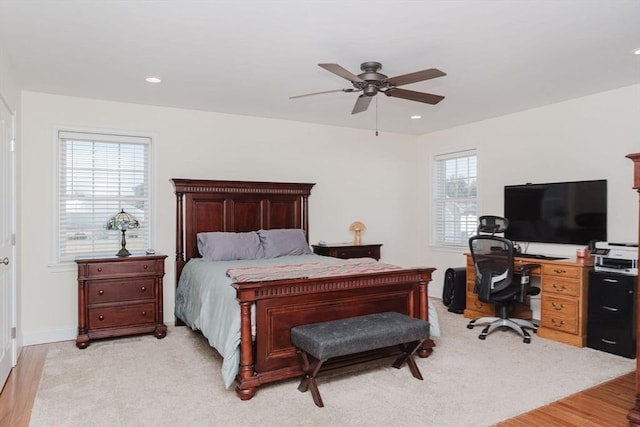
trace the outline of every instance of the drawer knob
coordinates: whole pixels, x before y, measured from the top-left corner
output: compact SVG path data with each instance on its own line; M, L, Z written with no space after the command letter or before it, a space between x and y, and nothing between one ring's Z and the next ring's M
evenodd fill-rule
M145 264L143 267L143 269L147 270L148 269L148 265Z
M559 286L555 283L553 283L552 287L556 290L561 291L565 291L567 289L565 285L564 284Z
M552 318L551 320L554 325L557 326L562 327L564 326L565 322L564 320L556 321L556 320Z
M142 311L141 314L143 317L147 315L147 312L146 311Z
M102 267L98 267L97 270L98 272L102 272L103 268L102 270Z
M99 315L98 318L98 320L102 321L104 320L104 316L103 315Z
M558 274L566 273L566 270L562 269L554 269L553 271Z
M145 286L141 286L140 288L141 292L145 292L147 290Z
M563 310L565 306L564 305L563 303L557 304L554 302L552 302L552 305L555 310L559 311Z
M104 295L104 290L100 289L98 292L99 295Z

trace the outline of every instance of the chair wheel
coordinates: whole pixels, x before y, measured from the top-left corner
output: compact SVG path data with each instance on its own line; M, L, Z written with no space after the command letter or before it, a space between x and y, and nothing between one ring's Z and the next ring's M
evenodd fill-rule
M474 325L470 324L467 324L467 328L469 329L473 329Z
M486 335L482 334L477 337L481 340L485 340L486 339Z
M531 341L530 337L525 337L523 340L523 342L529 344Z

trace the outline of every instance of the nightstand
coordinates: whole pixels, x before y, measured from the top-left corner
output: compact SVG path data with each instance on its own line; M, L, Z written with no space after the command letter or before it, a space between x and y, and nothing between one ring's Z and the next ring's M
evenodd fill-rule
M76 259L78 270L78 334L75 345L82 350L89 345L90 340L147 333L152 333L159 339L166 336L167 327L163 322L163 288L164 264L166 255L149 255L120 258L115 257Z
M378 260L380 259L380 248L383 244L368 244L364 245L342 244L329 244L325 245L311 245L315 254L344 259L369 257Z

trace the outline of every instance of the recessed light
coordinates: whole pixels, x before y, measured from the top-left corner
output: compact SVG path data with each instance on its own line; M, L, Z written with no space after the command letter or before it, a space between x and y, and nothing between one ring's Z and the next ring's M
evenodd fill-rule
M420 115L413 115L409 117L413 120L417 120L422 118L422 116Z
M638 55L640 55L640 48L636 49L633 51L633 54Z
M160 78L151 76L144 79L150 83L161 83L162 80Z

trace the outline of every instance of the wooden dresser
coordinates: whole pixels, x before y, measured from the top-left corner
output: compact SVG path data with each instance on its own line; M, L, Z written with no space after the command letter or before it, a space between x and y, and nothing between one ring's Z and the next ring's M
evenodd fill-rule
M540 264L540 268L532 270L532 276L540 277L541 301L540 325L537 332L538 336L580 347L586 346L587 318L588 276L593 267L592 259L578 259L546 260L515 257L515 264ZM498 316L496 308L493 304L481 302L473 291L475 280L475 272L471 255L467 253L467 267L466 308L463 315L468 318L477 318L485 316ZM532 315L529 306L518 306L513 316L522 318L531 319Z
M383 244L365 244L361 245L343 244L328 244L326 245L312 245L314 253L321 255L344 259L369 257L378 260L380 259L380 248Z
M637 347L636 350L636 376L635 380L636 384L636 395L635 404L628 414L627 417L631 426L640 426L640 358L637 357ZM628 154L627 157L633 161L633 187L638 193L640 196L640 153ZM640 343L640 316L637 316L636 343ZM640 299L640 292L638 292L636 297ZM640 236L638 236L638 242L640 242Z
M78 273L78 334L75 345L82 349L87 347L91 339L96 339L147 333L153 333L158 339L166 336L167 327L163 322L163 287L164 265L166 254L142 256L77 259Z

